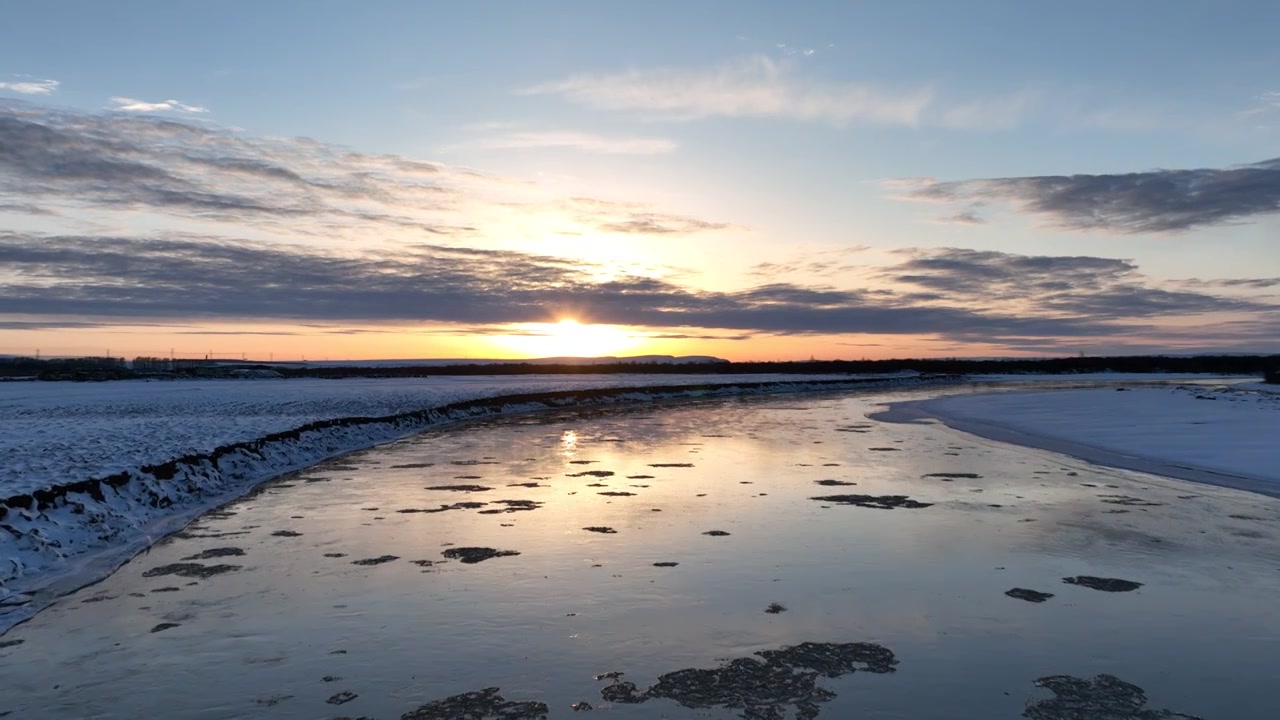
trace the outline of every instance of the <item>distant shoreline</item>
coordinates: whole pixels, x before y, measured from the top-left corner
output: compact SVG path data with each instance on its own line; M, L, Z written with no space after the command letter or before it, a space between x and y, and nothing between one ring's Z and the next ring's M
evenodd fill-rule
M702 356L645 356L630 358L547 358L524 360L383 360L300 362L212 359L152 358L46 358L0 357L0 380L93 381L141 379L215 378L260 371L285 378L416 377L456 376L661 374L732 375L755 374L909 374L1066 376L1103 373L1126 375L1133 374L1239 376L1258 377L1280 371L1280 355L1203 355L1199 356L1122 356L1013 359L911 358L882 360L728 361Z

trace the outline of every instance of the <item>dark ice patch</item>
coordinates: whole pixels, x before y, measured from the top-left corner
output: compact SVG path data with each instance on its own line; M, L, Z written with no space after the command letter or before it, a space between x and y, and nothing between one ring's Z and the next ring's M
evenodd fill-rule
M464 501L462 502L447 504L443 504L436 508L409 508L395 511L402 514L427 513L436 513L455 510L477 509L485 506L489 503L478 501Z
M500 687L491 687L483 690L470 692L452 696L423 705L401 716L401 720L545 720L549 712L549 708L545 703L538 701L506 701L499 693Z
M429 486L424 489L436 491L467 492L482 492L492 490L492 488L474 484L456 484L452 485L447 485Z
M243 566L226 564L210 565L205 565L197 563L185 562L165 565L152 568L142 573L143 577L149 578L173 575L189 578L208 578L225 573L239 570Z
M354 561L350 564L361 566L373 566L395 561L399 559L399 556L389 555L385 555L373 558L368 558Z
M452 547L443 551L442 555L449 559L456 559L465 564L474 564L493 558L519 555L519 551L509 550L498 550L486 547Z
M899 508L908 509L918 509L930 507L933 503L924 503L913 500L907 496L901 495L890 495L878 496L855 494L812 497L811 500L863 507L867 508L891 510Z
M601 689L601 697L607 701L622 704L638 704L653 699L670 699L687 708L698 709L721 707L739 710L745 720L782 720L792 709L796 718L810 720L820 713L819 705L834 698L836 693L816 685L820 677L835 678L856 672L877 673L893 673L898 663L891 651L881 646L868 643L803 643L779 649L756 652L758 658L738 658L712 669L686 669L664 674L648 689L640 691L634 683L620 680L620 674L606 674L614 683Z
M1063 578L1064 583L1106 592L1128 592L1136 590L1143 586L1143 583L1114 578L1105 578L1090 576L1077 576Z
M1053 594L1022 588L1014 588L1003 593L1012 598L1018 599L1034 603L1041 603L1053 597Z
M823 486L853 486L858 484L856 482L846 481L834 479L823 479L814 481L814 483Z
M1146 709L1147 699L1142 688L1107 674L1101 674L1090 680L1064 675L1043 677L1036 680L1034 684L1053 693L1054 698L1029 701L1021 715L1032 720L1201 720L1197 717L1167 710Z
M245 555L245 551L237 547L223 547L208 549L196 554L181 558L183 561L204 560L233 556L241 556Z
M1127 506L1138 506L1149 507L1162 506L1163 503L1154 502L1135 497L1124 495L1099 495L1103 503Z
M324 702L334 705L341 705L358 698L358 694L351 691L342 691L331 696Z
M545 503L538 501L518 499L519 500L501 500L493 501L493 504L503 505L505 507L481 510L479 514L500 514L536 510Z

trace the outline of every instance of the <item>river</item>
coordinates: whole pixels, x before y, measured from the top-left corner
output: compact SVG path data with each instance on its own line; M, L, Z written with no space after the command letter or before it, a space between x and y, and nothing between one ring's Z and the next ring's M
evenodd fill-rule
M1280 500L1094 465L1040 451L981 440L935 424L901 425L867 420L882 402L940 392L917 390L732 399L654 407L514 416L442 429L352 455L279 479L154 546L104 581L68 596L0 639L0 714L18 718L352 718L541 717L577 717L574 704L610 718L1086 718L1081 707L1112 708L1115 717L1273 719L1280 704L1273 679L1280 660ZM476 563L477 547L499 552Z

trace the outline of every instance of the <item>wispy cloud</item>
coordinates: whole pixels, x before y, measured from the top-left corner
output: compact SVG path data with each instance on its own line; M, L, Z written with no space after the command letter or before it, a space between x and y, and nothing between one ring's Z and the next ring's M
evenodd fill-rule
M1041 92L1026 90L1002 96L966 102L949 106L938 108L936 115L931 121L942 127L959 130L1007 130L1016 128L1023 123L1027 116L1043 104L1044 98Z
M1243 118L1256 118L1260 116L1276 113L1280 113L1280 91L1269 91L1263 93L1256 97L1252 106L1238 114Z
M491 149L570 149L595 153L621 155L653 155L672 153L678 145L670 139L651 137L609 137L586 133L565 131L537 132L529 131L505 133L482 138L466 143L467 146Z
M127 112L136 112L147 113L156 112L203 113L209 112L206 107L188 104L172 99L155 102L151 102L125 97L113 97L108 100L110 109Z
M348 237L382 237L386 242L417 236L504 239L516 228L533 228L538 235L596 232L666 235L724 229L730 225L665 211L652 205L593 198L558 198L537 184L406 157L362 154L306 139L253 137L208 123L188 123L175 118L115 113L93 114L10 101L0 103L0 212L74 216L89 208L104 213L147 211L188 224L194 220L232 225L238 233L248 228L294 238L311 236L329 243Z
M57 91L60 84L58 80L44 79L22 79L18 80L0 82L0 91L7 91L30 95L49 95Z
M976 200L998 200L1013 203L1020 211L1049 218L1061 227L1079 230L1104 230L1125 233L1155 233L1178 232L1239 221L1280 212L1280 158L1235 167L1180 170L1159 170L1122 174L1015 177L944 181L925 178L911 181L895 181L885 184L903 199L949 202L970 202Z
M892 125L916 125L935 96L930 88L895 91L862 84L838 83L803 77L797 64L759 55L711 68L634 70L610 74L584 74L523 89L525 95L558 95L580 105L607 110L648 112L661 119L691 120L715 116L742 117L781 117L838 124L857 122Z
M984 225L987 221L978 214L981 203L976 203L967 209L954 213L954 214L934 219L934 223L949 225Z

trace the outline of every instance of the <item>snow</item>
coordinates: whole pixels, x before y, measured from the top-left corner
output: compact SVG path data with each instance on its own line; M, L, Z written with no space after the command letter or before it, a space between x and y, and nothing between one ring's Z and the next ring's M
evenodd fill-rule
M1247 382L1233 386L1233 389L1259 392L1266 393L1280 394L1280 384L1260 382Z
M64 593L107 575L130 557L183 526L209 508L226 503L268 479L352 451L388 442L442 423L496 414L566 407L743 394L865 387L879 388L921 385L953 379L900 376L708 375L611 375L436 378L412 379L133 381L94 384L26 383L0 386L0 531L0 633Z
M1280 496L1280 395L1227 386L1210 389L1203 386L1145 387L1118 389L1113 387L1042 391L1018 391L955 395L924 401L894 404L891 411L877 415L880 420L905 420L930 415L959 430L1002 441L1059 451L1102 464Z
M604 387L827 379L847 376L754 375L718 376L680 375L498 376L385 379L203 380L125 381L98 383L0 383L0 498L60 483L99 477L191 454L206 453L219 446L296 428L314 421L357 416L381 417L472 399L533 392Z
M1256 375L1242 376L1226 376L1218 374L1178 373L1143 373L1096 372L1092 373L1060 373L1056 374L1036 373L975 374L968 377L975 382L1043 382L1047 381L1129 383L1152 382L1156 383L1216 381L1226 383L1238 383L1259 379Z

